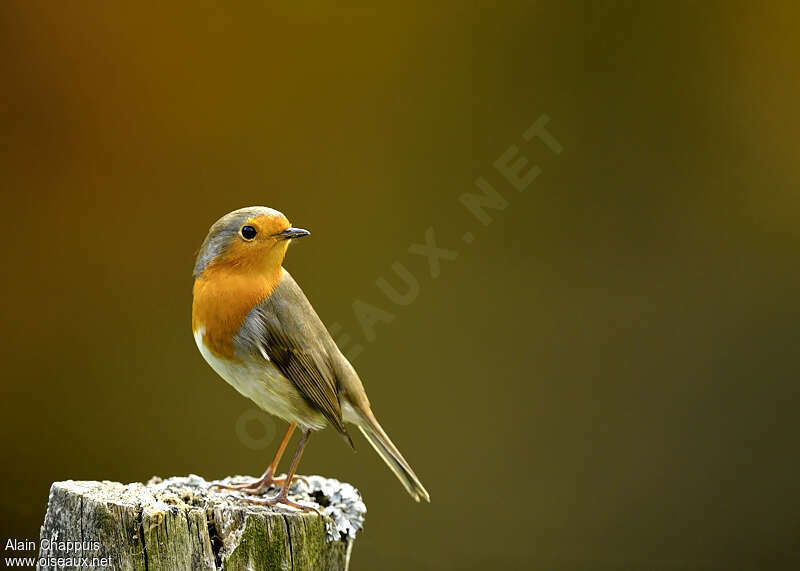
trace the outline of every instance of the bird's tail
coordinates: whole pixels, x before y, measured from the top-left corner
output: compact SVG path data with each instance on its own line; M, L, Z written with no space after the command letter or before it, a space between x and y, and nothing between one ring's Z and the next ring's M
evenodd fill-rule
M410 466L382 428L370 411L361 414L363 421L357 425L372 446L393 472L403 485L416 502L423 500L430 502L430 496Z

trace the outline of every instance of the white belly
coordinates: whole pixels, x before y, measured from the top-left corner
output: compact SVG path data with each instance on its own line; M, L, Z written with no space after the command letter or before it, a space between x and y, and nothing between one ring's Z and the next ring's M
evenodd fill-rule
M267 356L257 362L247 359L239 361L231 361L218 358L203 343L204 328L201 327L193 333L198 349L212 369L240 393L253 401L262 409L289 422L297 423L310 428L321 429L325 424L324 419L320 419L321 415L312 413L292 383L272 364Z

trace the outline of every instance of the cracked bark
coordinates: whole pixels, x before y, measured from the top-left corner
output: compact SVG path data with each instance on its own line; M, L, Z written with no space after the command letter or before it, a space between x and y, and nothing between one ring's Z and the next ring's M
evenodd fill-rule
M51 487L47 512L41 531L41 540L50 539L57 535L57 543L45 549L41 543L39 558L89 558L110 557L113 568L125 570L196 569L250 569L323 570L346 569L355 531L361 527L365 510L356 490L346 484L311 476L327 484L327 493L339 498L340 511L335 513L325 506L325 518L314 513L251 505L241 502L238 494L216 490L200 478L193 476L188 478L155 479L147 484L121 484L113 482L56 482ZM326 504L330 498L320 496L320 491L308 490L305 496L299 495L297 501L308 504L315 498ZM337 485L344 491L338 495L331 492ZM352 503L346 506L348 495L354 493ZM323 512L318 502L315 507ZM350 525L353 529L341 530Z

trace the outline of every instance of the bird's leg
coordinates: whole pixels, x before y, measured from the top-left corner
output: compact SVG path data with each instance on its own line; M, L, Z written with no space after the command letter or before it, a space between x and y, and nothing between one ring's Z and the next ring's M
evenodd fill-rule
M311 429L306 429L303 433L294 456L287 476L279 492L274 496L262 499L248 498L243 499L245 502L259 505L266 505L273 506L281 504L296 508L305 511L313 511L319 514L319 511L312 507L299 504L288 499L288 489L293 478L303 452L311 433Z
M262 493L272 485L280 485L284 483L285 478L274 478L275 471L297 425L293 423L289 425L289 427L278 448L272 461L260 478L251 482L242 483L229 485L225 484L217 484L216 487L229 490L236 490L251 494L258 495ZM297 479L304 480L298 477Z

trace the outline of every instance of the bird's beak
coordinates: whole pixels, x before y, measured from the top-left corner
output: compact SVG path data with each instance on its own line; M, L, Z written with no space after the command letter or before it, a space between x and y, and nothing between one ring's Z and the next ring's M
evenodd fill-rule
M310 235L309 231L304 229L291 227L275 235L278 240L294 239L299 238Z

